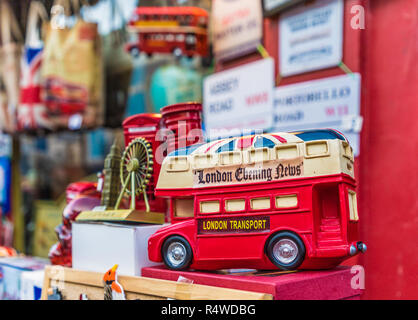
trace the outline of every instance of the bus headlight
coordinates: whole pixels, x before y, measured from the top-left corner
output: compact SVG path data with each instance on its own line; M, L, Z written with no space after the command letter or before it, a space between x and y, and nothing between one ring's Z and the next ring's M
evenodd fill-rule
M367 248L366 244L365 244L362 242L358 242L357 245L358 250L362 252L362 253L366 252Z
M351 256L353 256L357 253L357 249L355 245L352 244L350 247L349 252Z

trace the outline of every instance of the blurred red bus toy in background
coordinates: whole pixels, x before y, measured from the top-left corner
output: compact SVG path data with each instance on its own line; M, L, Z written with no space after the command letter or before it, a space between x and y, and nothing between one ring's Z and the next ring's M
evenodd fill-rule
M174 54L178 56L184 55L190 57L195 55L204 56L208 56L208 26L209 20L208 13L203 9L196 7L137 7L135 12L127 27L130 32L138 34L138 41L127 45L127 50L133 52L136 50L151 55L154 53L159 53Z
M219 140L179 149L169 154L163 161L155 192L156 196L169 198L172 225L162 228L150 237L148 244L149 259L156 262L163 261L168 268L178 270L187 268L209 270L232 268L278 269L284 270L332 268L348 258L366 250L366 245L359 240L356 183L354 177L354 159L352 149L345 137L335 130L326 129L301 132L265 134Z

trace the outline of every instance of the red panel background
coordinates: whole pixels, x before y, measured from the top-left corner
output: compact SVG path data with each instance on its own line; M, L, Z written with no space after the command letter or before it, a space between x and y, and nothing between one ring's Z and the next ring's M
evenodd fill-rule
M359 212L361 219L361 234L369 249L365 255L349 260L348 264L361 263L366 269L366 289L363 298L376 299L418 299L418 248L417 244L418 226L418 127L415 123L418 118L417 98L418 94L418 70L416 63L418 56L418 19L417 14L418 0L345 0L343 62L354 72L360 72L362 76L362 91L361 114L365 118L361 138L360 155L356 160L356 175L359 186ZM278 16L264 21L264 46L276 63L276 76L278 72ZM279 85L283 85L344 74L340 68L336 67L281 79ZM366 28L362 30L353 30L349 24L354 15L350 12L353 5L364 5L366 17ZM257 52L245 57L225 63L218 63L215 70L220 71L262 58Z

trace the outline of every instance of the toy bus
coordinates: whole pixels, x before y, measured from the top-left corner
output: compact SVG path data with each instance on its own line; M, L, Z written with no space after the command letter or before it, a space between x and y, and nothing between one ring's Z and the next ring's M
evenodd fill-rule
M128 31L138 34L138 42L128 44L127 50L132 52L136 50L151 55L154 53L159 53L174 54L178 56L184 55L191 57L195 55L208 56L208 29L209 17L206 10L196 7L138 7L135 12L127 27Z
M169 269L179 270L189 268L205 270L240 268L293 270L298 269L318 269L334 267L346 259L366 250L366 245L358 239L358 218L353 151L346 138L336 130L324 129L300 132L264 134L219 140L190 146L171 153L163 160L155 194L169 199L170 216L172 224L161 229L149 238L148 249L150 261L163 262Z

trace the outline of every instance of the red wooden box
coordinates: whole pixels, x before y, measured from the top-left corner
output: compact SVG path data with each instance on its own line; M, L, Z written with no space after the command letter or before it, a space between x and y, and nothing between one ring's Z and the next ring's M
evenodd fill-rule
M331 270L309 271L303 271L291 273L269 272L230 274L225 274L217 272L181 271L174 271L166 269L164 266L142 268L142 276L147 277L168 280L177 281L180 276L193 280L193 283L198 284L243 290L267 293L272 294L275 300L339 300L348 299L353 300L360 299L363 290L359 289L352 289L351 284L352 275L349 267L338 267Z

